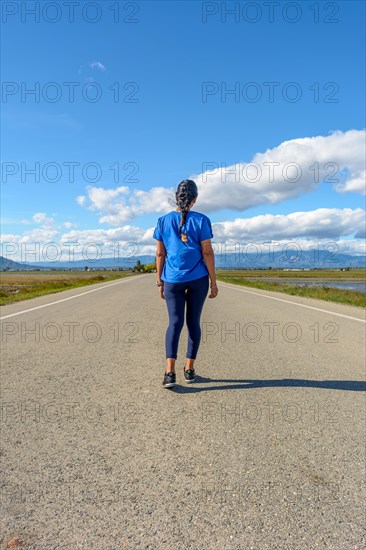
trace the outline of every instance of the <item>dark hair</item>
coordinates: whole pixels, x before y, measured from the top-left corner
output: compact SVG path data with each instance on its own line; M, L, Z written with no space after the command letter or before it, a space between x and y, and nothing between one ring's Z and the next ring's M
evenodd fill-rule
M181 240L186 243L188 240L186 233L183 233L182 229L185 223L188 210L191 203L198 195L198 191L196 183L192 180L187 179L180 182L177 188L175 195L175 204L180 210L182 214L180 222L180 226Z

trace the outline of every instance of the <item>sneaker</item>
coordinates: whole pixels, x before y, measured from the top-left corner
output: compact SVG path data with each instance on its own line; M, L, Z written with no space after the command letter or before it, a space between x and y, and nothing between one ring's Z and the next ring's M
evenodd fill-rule
M174 372L170 371L170 372L164 374L163 383L163 387L168 388L175 386L176 386L176 375Z
M187 383L191 383L195 381L195 371L194 369L190 369L186 370L184 368L184 376Z

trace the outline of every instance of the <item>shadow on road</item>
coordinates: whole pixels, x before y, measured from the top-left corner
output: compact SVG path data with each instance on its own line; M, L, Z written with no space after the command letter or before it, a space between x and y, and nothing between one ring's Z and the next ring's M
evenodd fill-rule
M189 386L178 385L170 389L176 393L193 393L207 391L242 389L248 389L266 387L277 387L314 388L349 391L366 391L366 382L362 381L332 380L327 381L298 379L280 379L258 380L244 379L240 380L236 379L214 379L206 377L196 376L195 383ZM199 387L200 384L210 384L225 383L225 385L217 385L210 387Z

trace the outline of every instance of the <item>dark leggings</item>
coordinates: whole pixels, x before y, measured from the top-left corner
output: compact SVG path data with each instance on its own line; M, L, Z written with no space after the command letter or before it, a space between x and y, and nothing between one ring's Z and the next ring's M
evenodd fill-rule
M184 324L184 315L185 305L187 303L186 320L188 331L188 346L186 358L195 359L199 348L201 337L200 318L202 310L209 288L209 276L207 275L198 279L186 282L178 283L164 282L164 293L169 316L169 325L166 332L166 358L177 358L177 353L180 334Z

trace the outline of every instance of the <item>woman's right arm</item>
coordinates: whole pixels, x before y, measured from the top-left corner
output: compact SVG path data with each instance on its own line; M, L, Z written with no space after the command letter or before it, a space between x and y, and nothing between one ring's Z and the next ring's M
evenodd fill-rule
M203 257L209 273L210 280L211 292L209 297L213 298L217 296L218 291L216 282L215 265L214 252L211 243L211 239L206 239L208 240L201 241L201 248Z
M166 250L163 241L157 240L156 258L157 274L157 282L162 283L163 283L162 279L161 278L166 258ZM158 287L159 289L160 295L162 299L165 299L164 292L164 287L163 285Z

